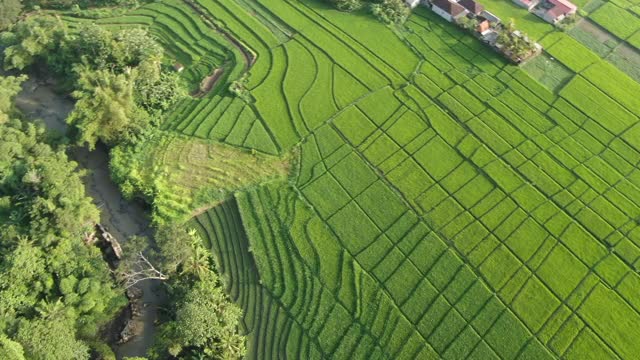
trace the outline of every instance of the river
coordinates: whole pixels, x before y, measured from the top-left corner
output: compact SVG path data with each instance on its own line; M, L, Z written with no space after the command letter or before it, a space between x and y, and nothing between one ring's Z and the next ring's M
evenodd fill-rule
M100 143L93 151L78 147L70 148L68 156L79 164L79 169L87 169L88 175L83 178L87 193L100 210L100 221L121 243L130 237L136 235L146 235L152 242L150 224L146 208L143 205L123 198L116 184L110 180L108 165L108 149ZM33 77L23 84L23 90L16 98L16 106L30 119L41 119L49 130L64 134L67 128L65 119L73 107L74 103L72 99L55 92L52 84ZM125 357L145 356L154 339L158 310L165 298L162 286L159 281L147 280L138 284L143 291L142 301L143 305L141 315L134 319L140 328L140 334L125 344L113 344L113 349L118 359Z

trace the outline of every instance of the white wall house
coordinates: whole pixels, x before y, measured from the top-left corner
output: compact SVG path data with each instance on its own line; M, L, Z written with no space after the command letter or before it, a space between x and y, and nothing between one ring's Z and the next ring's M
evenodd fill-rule
M539 0L513 0L514 3L529 10L530 12L539 2Z
M454 21L454 20L466 15L468 12L465 8L455 2L448 0L433 0L431 9L437 14L445 19L450 22Z
M420 4L420 0L405 0L406 4L412 9L416 7Z

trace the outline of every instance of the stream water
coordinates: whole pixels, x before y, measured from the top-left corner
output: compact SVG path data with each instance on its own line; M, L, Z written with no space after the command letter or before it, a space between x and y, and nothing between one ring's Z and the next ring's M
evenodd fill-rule
M83 178L87 193L93 200L100 210L102 223L118 241L122 242L134 235L145 235L151 240L150 223L143 205L135 202L125 200L120 193L118 187L110 179L108 165L108 149L100 143L93 151L77 147L69 150L69 157L78 163L80 169L87 169L88 175ZM73 100L54 91L54 86L31 75L30 79L23 84L23 90L16 98L16 106L30 119L41 119L48 129L64 134L67 127L65 119L74 106ZM156 328L155 324L159 308L162 304L165 297L159 282L147 280L138 284L143 291L141 316L135 318L136 326L139 330L139 334L125 344L112 344L118 360L124 357L145 356L147 350L153 342Z

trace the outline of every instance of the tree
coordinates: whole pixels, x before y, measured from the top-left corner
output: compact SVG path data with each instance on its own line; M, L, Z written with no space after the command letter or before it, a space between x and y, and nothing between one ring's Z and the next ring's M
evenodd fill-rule
M79 338L96 340L100 327L109 321L126 302L121 290L117 288L98 248L84 245L83 235L92 229L98 218L97 208L87 196L76 164L67 158L64 146L52 147L46 142L48 138L43 129L17 119L18 113L14 112L10 103L10 109L0 121L0 359L20 358L18 343L23 349L27 359L83 359L88 357L87 347ZM11 98L18 88L19 80L0 78L0 84L11 84L2 90Z
M62 40L66 35L66 30L63 23L58 19L52 16L33 16L28 17L24 20L17 23L12 29L12 33L5 33L2 37L2 45L7 47L4 51L4 67L7 69L16 69L21 70L33 63L38 57L55 53Z
M120 47L122 54L122 59L124 66L135 66L148 59L160 59L163 54L163 49L158 42L153 39L146 30L138 28L133 28L131 29L125 29L115 33L113 37L116 44L115 47Z
M135 74L129 73L117 74L108 70L101 70L93 71L87 67L78 68L79 77L77 90L72 93L77 100L77 104L67 118L67 122L78 130L77 139L78 144L87 144L91 150L99 140L110 146L121 142L133 142L137 135L141 134L150 122L149 114L137 106L134 94Z
M470 18L466 16L462 16L456 20L457 24L458 24L463 28L469 31L473 31L477 28L478 24L478 20L475 18Z
M8 118L8 117L13 110L13 101L15 96L20 92L21 88L21 84L27 79L26 75L21 75L17 77L12 76L2 77L0 75L0 124L4 115L5 122Z
M374 16L384 23L389 24L403 24L406 20L410 14L410 8L401 0L384 0L380 3L371 5L371 10Z
M77 32L68 33L62 22L51 16L32 16L17 24L12 31L3 34L2 43L7 47L5 51L5 68L22 69L39 60L45 62L53 73L60 77L65 88L74 90L72 94L78 101L66 121L73 126L78 144L86 143L92 149L98 140L112 146L122 142L132 142L152 125L151 120L158 117L186 93L177 73L163 71L161 63L163 48L144 30L135 28L112 32L94 24L81 26Z
M521 59L525 57L532 52L535 51L535 43L529 39L526 34L516 30L515 24L512 20L505 24L498 34L496 41L502 47L506 53L510 53L514 55L514 60Z
M0 359L9 360L25 360L24 350L21 344L8 338L5 334L0 334Z
M167 110L182 97L186 95L178 73L172 72L162 72L160 58L151 57L142 61L135 69L136 74L134 83L136 100L137 104L151 114L156 114Z
M146 249L147 241L141 237L132 237L124 244L123 249L124 255L115 273L116 277L124 288L129 288L143 281L150 280L168 280L169 276L165 274L157 264L155 260L157 256L156 252L151 249Z
M23 345L27 358L35 360L64 359L74 360L89 359L89 350L88 346L73 335L74 333L73 323L65 319L48 320L38 319L28 321L24 321L20 324L17 336L17 340Z
M346 11L348 12L356 10L362 8L364 4L363 4L362 0L331 0L331 1L338 10L342 11Z
M161 59L163 52L162 47L150 36L146 30L133 28L113 32L94 24L81 26L76 36L70 37L65 43L65 51L68 55L60 62L67 65L81 63L95 70L109 69L117 73L122 73L128 68L137 66L142 62L149 59Z
M207 358L220 359L238 359L243 357L245 353L244 338L238 334L239 321L242 314L241 309L234 304L229 302L221 287L220 288L216 274L210 273L207 277L195 283L193 287L188 290L178 306L175 321L165 325L163 340L172 356L183 356L200 353L204 354Z
M188 264L194 256L194 248L199 245L196 241L202 240L196 235L185 230L183 226L173 225L163 225L155 233L154 238L159 249L159 260L163 269L170 274L178 274L183 273L184 264Z
M16 20L22 9L22 4L20 0L0 0L0 30L4 29L10 26Z
M171 275L168 283L170 302L169 313L172 319L161 326L158 339L154 348L154 358L163 359L172 357L181 358L240 359L245 353L244 338L237 332L242 311L228 299L216 274L213 270L212 254L203 246L203 242L195 230L187 230L181 225L165 225L158 229L155 236L159 251L157 263Z
M82 173L76 172L77 164L68 160L67 156L62 149L54 150L48 145L42 142L46 137L44 130L32 124L26 124L14 119L0 126L0 175L0 198L4 197L9 207L9 214L5 217L0 216L3 225L0 235L6 230L7 238L16 238L21 234L38 241L38 245L46 246L60 242L60 238L71 236L79 236L98 220L98 212L95 206L85 194L84 187L80 177Z

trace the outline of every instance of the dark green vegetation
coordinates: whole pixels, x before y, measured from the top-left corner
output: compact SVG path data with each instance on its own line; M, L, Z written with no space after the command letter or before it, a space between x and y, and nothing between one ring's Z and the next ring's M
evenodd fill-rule
M193 231L187 231L181 226L161 226L155 234L156 245L154 250L147 251L146 256L168 276L167 287L170 299L165 316L160 326L154 345L149 354L151 359L165 359L169 358L186 359L196 358L219 359L237 359L242 357L245 352L244 338L238 334L239 324L242 314L240 308L230 302L221 285L215 272L211 254L202 244L202 239ZM134 239L125 244L125 253L138 253L145 245L141 238ZM135 257L128 256L120 265L118 271L119 275L135 270Z
M76 32L70 32L58 18L47 15L30 17L14 26L11 31L3 33L3 42L6 47L4 60L5 68L21 70L37 62L42 62L57 76L65 80L65 85L72 90L77 102L67 121L77 133L75 137L79 144L86 144L92 149L98 140L108 145L135 143L151 125L153 119L178 100L181 95L181 88L176 74L163 71L161 60L164 50L142 29L132 29L113 32L94 25L81 26Z
M0 357L4 359L88 359L90 348L99 351L107 346L100 343L99 331L126 302L121 290L116 286L98 248L86 246L81 240L98 219L98 210L86 195L75 163L68 160L64 145L50 144L43 129L22 121L11 105L11 99L19 90L20 78L0 77L0 194Z
M368 8L373 16L382 22L388 24L403 24L406 20L410 13L410 9L403 0L385 0L375 1L353 0L328 0L337 9L341 11L349 12L363 8Z
M0 0L0 30L7 28L10 25L16 20L22 10L22 2L19 0Z

